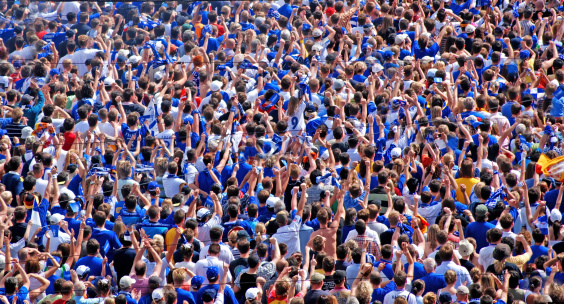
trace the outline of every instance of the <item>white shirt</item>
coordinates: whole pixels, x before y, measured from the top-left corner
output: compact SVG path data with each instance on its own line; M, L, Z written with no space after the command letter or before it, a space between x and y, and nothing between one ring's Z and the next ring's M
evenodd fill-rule
M231 251L229 246L224 244L220 244L220 248L219 259L220 260L228 264L230 264L234 259L234 257ZM204 247L201 251L199 256L199 260L203 260L207 258L208 257L208 253L210 244Z
M88 70L87 66L85 64L86 60L94 58L97 52L102 51L98 49L80 49L74 53L72 57L72 62L76 65L78 69L79 77L82 77Z
M49 181L41 179L36 179L35 191L41 194L42 197L45 197L45 193L46 187Z
M479 253L479 264L483 266L484 269L487 269L487 267L493 264L495 260L494 261L493 254L493 250L495 249L496 245L494 244L490 244L490 245L481 249Z
M50 229L45 233L49 233L51 236L51 241L50 246L55 249L62 243L70 243L71 239L70 235L60 230L59 229L58 237L53 237L52 232ZM47 244L47 239L45 235L42 237L43 244Z
M80 4L77 2L79 1L74 1L70 2L66 2L64 5L64 6L61 11L61 19L67 21L67 15L69 12L73 12L77 14L77 16L80 12ZM62 3L58 5L60 6L64 3Z
M204 277L204 281L203 285L209 284L206 273L208 268L211 266L215 266L219 268L219 278L221 278L223 274L223 261L220 260L216 257L208 256L206 259L200 260L195 264L194 269L194 274L197 275ZM227 282L231 282L232 281L232 277L229 271L227 274Z
M171 136L175 133L172 129L167 129L162 132L156 135L155 138L163 140L169 150L170 150L171 144L172 144L172 140Z
M403 296L407 300L407 304L417 304L416 297L415 295L411 293L404 289L399 290L395 289L387 294L384 298L383 304L393 304L396 297Z
M214 217L213 217L207 222L202 226L198 228L199 232L198 233L198 239L207 246L207 245L211 244L211 241L209 233L211 229L215 226L220 225L222 220L221 220L220 216L216 214Z
M175 195L180 192L180 185L181 185L187 182L185 180L180 178L175 175L171 177L168 177L168 171L163 178L163 184L165 192L166 197L172 198Z
M65 186L59 185L59 193L62 194L66 193L69 197L69 199L74 200L74 198L77 196L74 193ZM55 248L57 247L52 247Z
M435 274L445 274L447 270L453 270L457 275L457 279L454 287L456 288L461 285L465 285L468 286L473 283L469 273L465 267L458 265L452 261L443 261L435 270Z
M287 251L286 258L291 256L295 252L299 252L300 248L299 243L300 245L299 232L300 228L302 219L300 216L296 215L290 224L277 229L279 230L272 236L280 243L284 243L288 245Z
M87 121L88 120L84 120L79 122L75 125L75 131L77 131L83 134L90 129L90 127Z
M373 230L368 227L366 227L365 235L374 239L374 242L380 245L380 241L379 236L377 232ZM350 231L349 232L346 238L345 242L358 236L358 232L354 229Z
M100 130L102 132L108 136L109 136L113 137L115 133L114 134L115 130L114 128L110 122L103 122L98 124L98 127Z

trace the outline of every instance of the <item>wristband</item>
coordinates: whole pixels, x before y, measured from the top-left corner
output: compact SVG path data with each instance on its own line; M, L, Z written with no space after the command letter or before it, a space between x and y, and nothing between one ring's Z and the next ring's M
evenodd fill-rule
M493 171L493 175L499 175L499 172L495 170Z
M197 110L193 110L191 113L192 117L193 116L196 114L200 114L201 112L200 111L196 109Z

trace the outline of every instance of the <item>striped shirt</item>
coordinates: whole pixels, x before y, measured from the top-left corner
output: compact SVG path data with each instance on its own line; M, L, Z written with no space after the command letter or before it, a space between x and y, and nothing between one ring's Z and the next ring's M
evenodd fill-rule
M6 132L7 130L7 135L11 138L16 137L21 138L22 134L22 129L27 126L26 125L21 123L13 123L7 124L5 127Z

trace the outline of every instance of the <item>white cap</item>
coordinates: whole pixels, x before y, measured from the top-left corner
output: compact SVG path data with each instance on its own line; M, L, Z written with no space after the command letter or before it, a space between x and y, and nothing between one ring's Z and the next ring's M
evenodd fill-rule
M377 73L383 70L383 66L379 64L376 64L372 66L372 71L373 73Z
M135 283L136 283L136 280L133 279L129 276L124 276L120 279L119 284L120 288L123 289L129 288L129 287Z
M210 213L209 209L205 208L202 208L197 211L197 219L201 219L205 217L206 215Z
M58 224L65 219L63 215L58 213L55 213L50 216L50 224Z
M407 34L398 34L397 36L396 34L395 40L395 44L400 44L406 41L408 36Z
M224 84L220 81L213 81L211 84L211 90L212 92L219 91L223 85Z
M117 54L116 57L119 56L128 57L130 52L128 51L130 50L124 49L120 49Z
M258 292L259 292L258 288L253 287L248 289L245 294L245 299L250 300L254 300L258 296Z
M397 147L391 150L391 156L392 158L397 157L401 157L402 153L402 152L401 148Z
M312 32L312 36L314 37L318 37L322 36L323 32L324 31L320 31L322 30L316 28L316 30L315 28Z
M86 274L90 272L90 268L85 265L81 265L77 267L76 272L79 277L83 277Z
M279 198L275 197L269 197L266 202L266 206L269 208L274 208L275 204L279 201Z
M459 248L458 250L461 256L469 256L474 250L474 246L467 240L463 240L459 242Z
M438 69L432 68L427 71L427 75L425 76L430 77L434 77L436 72L438 71L436 70Z
M553 209L550 214L550 218L552 222L559 221L563 220L562 219L562 215L561 212L557 209Z
M469 24L470 25L467 25L465 29L465 33L470 34L474 33L475 29L476 29L473 25Z
M312 51L316 51L320 52L324 49L323 48L322 46L318 44L314 44L312 47Z
M159 289L155 289L152 293L152 298L154 301L158 301L162 300L163 296L162 288L157 288Z
M115 80L114 79L110 77L106 77L104 80L104 86L110 86L115 83Z
M127 63L130 64L136 64L140 62L142 58L141 56L133 55L135 56L132 56L128 59Z
M487 159L483 159L482 162L482 168L485 169L493 169L493 165L491 161Z
M21 137L22 139L26 139L28 137L32 134L33 130L31 127L27 126L23 128L21 132L22 132L22 136Z
M434 58L429 56L425 56L420 60L423 62L431 62L435 61L432 59Z
M406 61L413 61L416 59L412 56L405 56L403 59L404 63Z

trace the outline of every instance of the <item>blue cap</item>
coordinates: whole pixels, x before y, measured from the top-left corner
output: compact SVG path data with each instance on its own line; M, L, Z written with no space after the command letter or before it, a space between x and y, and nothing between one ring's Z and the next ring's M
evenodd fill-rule
M384 54L384 58L386 59L390 59L392 58L394 53L391 51L385 51Z
M481 122L479 121L472 121L471 123L472 127L476 128L484 123Z
M16 59L13 63L14 68L17 69L21 67L22 65L21 61L17 60Z
M445 292L440 294L438 303L441 304L447 303L451 303L452 301L452 297L450 293L449 292Z
M218 279L219 275L219 268L216 266L211 266L207 268L206 274L209 281L214 281Z
M49 73L51 77L56 76L54 75L59 75L60 73L58 69L51 69Z
M302 31L306 31L311 29L311 26L308 24L304 23L303 25L302 23Z
M364 43L363 45L362 43L361 50L365 50L369 47L373 47L373 45L369 43Z
M200 288L204 281L205 281L204 277L200 276L194 276L191 280L191 287L195 288L196 289Z
M153 181L148 184L148 190L150 191L154 191L158 188L159 188L158 182L154 181Z
M205 304L206 303L214 301L217 295L217 292L214 288L205 290L202 296L202 300Z
M520 57L520 59L528 59L530 55L530 52L527 50L521 50L519 55Z

